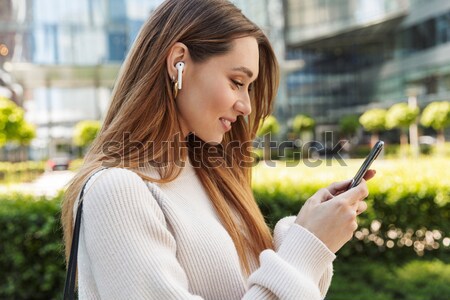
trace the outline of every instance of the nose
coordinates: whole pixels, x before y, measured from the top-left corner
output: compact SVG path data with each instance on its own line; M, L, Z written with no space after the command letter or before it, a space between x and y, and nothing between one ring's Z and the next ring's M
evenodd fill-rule
M234 109L240 114L244 116L244 117L249 115L251 112L251 102L249 97L248 94L245 100L243 100L241 99L235 102Z

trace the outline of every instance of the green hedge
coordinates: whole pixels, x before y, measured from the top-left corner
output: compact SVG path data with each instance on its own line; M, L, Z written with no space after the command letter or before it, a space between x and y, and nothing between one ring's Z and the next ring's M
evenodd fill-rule
M308 153L308 149L297 149L287 148L282 151L274 147L271 151L271 160L297 160L302 158L306 158L312 153ZM402 150L399 144L388 144L385 146L384 153L385 157L394 159L405 156L413 157L412 149L409 146ZM443 153L439 153L436 149L436 145L424 145L426 144L419 145L420 157L431 157L440 155L450 159L450 143L445 143L443 149ZM342 156L348 155L353 158L364 158L369 154L371 149L370 145L354 145L348 153L343 151L339 152ZM255 159L258 161L262 160L264 148L256 148L253 150Z
M419 260L413 260L401 266L390 266L384 263L357 258L349 262L343 262L338 259L334 265L335 273L332 284L326 298L328 300L345 300L349 299L356 300L444 300L450 295L450 265L438 260L427 261Z
M59 209L60 197L53 199L40 198L36 199L29 196L14 195L0 198L0 227L4 229L0 231L1 242L0 247L0 299L60 299L63 287L63 281L65 276L59 219ZM376 259L369 258L364 254L356 255L351 259L344 257L340 252L334 266L335 274L327 299L332 300L346 299L401 300L436 300L445 299L444 295L449 295L450 281L450 264L441 260L423 261L415 259L405 264L399 264L394 261L387 261L380 258Z
M28 161L26 162L20 162L16 163L6 162L0 162L0 183L8 183L25 182L29 182L35 179L45 171L45 162L37 161L38 162L32 161Z
M333 283L326 299L336 300L340 299L419 300L445 300L449 294L450 280L450 236L450 159L423 158L416 160L378 160L372 165L377 171L375 178L368 182L370 194L367 200L368 210L358 218L360 226L355 237L338 252ZM363 160L345 160L342 165L335 160L321 161L309 161L301 161L293 165L288 162L276 162L276 168L264 162L255 168L253 181L255 196L268 222L272 226L281 218L287 215L296 215L304 202L319 189L335 181L351 178L358 169Z
M413 299L446 299L439 296L448 295L450 259L448 241L450 210L450 162L445 160L397 160L380 160L373 164L378 171L375 178L369 182L370 196L368 200L369 210L360 216L359 239L355 238L340 251L335 265L335 275L328 299ZM0 299L60 299L65 275L61 240L62 236L59 220L59 208L61 196L51 199L17 195L0 196L0 281ZM360 161L346 161L347 166L341 166L335 162L325 162L314 168L308 167L303 163L295 167L272 168L260 165L254 169L254 192L262 210L272 225L281 217L297 214L303 202L317 190L333 181L350 178L360 165ZM394 244L392 248L387 247L389 240Z
M363 254L367 257L392 261L403 262L419 256L433 257L448 260L449 256L449 244L450 220L450 160L424 159L420 160L379 160L373 166L377 171L376 177L369 182L368 210L359 216L359 228L354 239L339 252L341 257L351 257L357 254ZM345 167L334 161L323 161L321 165L312 168L302 164L287 168L285 162L279 162L277 168L261 164L254 171L254 186L255 196L271 227L281 218L287 215L296 215L302 205L315 191L335 181L351 178L363 160L348 160Z
M62 236L59 219L59 205L62 198L48 199L16 194L7 196L0 196L0 279L0 299L60 299L65 275L65 266L61 240Z

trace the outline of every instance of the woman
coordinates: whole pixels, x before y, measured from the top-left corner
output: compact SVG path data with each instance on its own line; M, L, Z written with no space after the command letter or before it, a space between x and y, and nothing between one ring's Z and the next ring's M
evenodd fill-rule
M112 96L112 101L101 130L85 159L85 163L68 188L63 205L63 220L66 249L70 249L74 217L81 188L86 181L78 260L78 283L80 299L319 299L324 297L331 281L334 253L351 238L356 226L356 215L366 209L367 188L364 181L356 188L346 191L349 181L340 182L320 190L308 200L297 216L284 218L277 225L272 236L255 202L250 185L251 177L251 144L261 120L270 114L278 83L278 68L275 56L266 36L231 3L221 0L166 0L143 26L122 68Z

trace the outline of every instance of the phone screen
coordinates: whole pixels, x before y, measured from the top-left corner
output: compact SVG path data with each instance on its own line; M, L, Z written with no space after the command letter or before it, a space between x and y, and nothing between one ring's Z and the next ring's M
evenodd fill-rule
M371 150L371 151L367 157L354 177L351 182L348 189L350 189L358 185L361 181L367 171L372 163L378 156L384 146L384 142L382 141L378 141Z

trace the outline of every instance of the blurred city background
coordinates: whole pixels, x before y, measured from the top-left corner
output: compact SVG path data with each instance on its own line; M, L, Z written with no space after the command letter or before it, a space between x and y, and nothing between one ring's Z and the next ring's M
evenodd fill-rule
M450 299L450 145L449 141L450 111L450 0L237 0L233 2L252 20L264 29L272 42L281 66L281 82L273 115L262 126L257 140L256 159L264 162L273 161L278 168L267 168L270 164L259 164L254 168L255 195L270 223L287 214L295 214L301 204L318 188L354 174L376 139L387 142L383 158L373 163L379 174L370 184L369 208L353 241L342 250L328 299ZM58 214L62 190L82 163L83 156L97 133L109 104L111 92L120 67L142 24L162 0L0 0L0 160L0 247L0 293L0 299L57 299L64 275L64 261L61 250ZM279 146L269 149L268 134ZM302 158L317 168L308 168L308 163L301 164Z
M393 0L345 0L315 1L248 0L235 2L247 15L267 32L276 50L282 69L282 79L274 114L280 125L279 140L294 140L293 120L299 113L312 118L314 122L310 138L325 143L325 134L330 131L348 136L341 123L374 108L388 109L395 103L407 103L422 110L431 102L450 100L450 2L442 0L423 1ZM74 126L82 120L100 120L107 109L112 88L120 66L143 22L161 1L127 0L82 0L73 2L50 0L0 0L0 95L10 99L25 110L25 119L36 128L35 136L20 156L17 143L6 143L2 149L3 160L40 160L64 153L76 157L79 150L74 142ZM410 136L413 146L419 143L433 143L437 131L427 126ZM359 127L352 135L354 144L368 144L368 132ZM382 134L388 142L397 143L400 137L395 128Z

